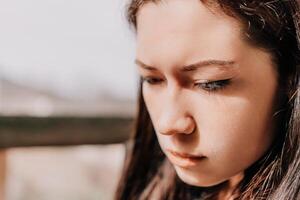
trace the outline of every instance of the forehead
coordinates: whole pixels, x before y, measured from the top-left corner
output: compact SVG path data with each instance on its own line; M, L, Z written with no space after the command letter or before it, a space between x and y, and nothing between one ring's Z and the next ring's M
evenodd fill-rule
M236 50L242 47L241 26L239 22L235 19L226 15L221 11L216 10L212 11L199 0L168 0L157 3L148 3L142 6L137 17L137 57L147 62L162 61L164 59L181 60L192 60L195 56L198 59L202 57L211 57L214 55L222 53L222 55L225 59L233 56Z

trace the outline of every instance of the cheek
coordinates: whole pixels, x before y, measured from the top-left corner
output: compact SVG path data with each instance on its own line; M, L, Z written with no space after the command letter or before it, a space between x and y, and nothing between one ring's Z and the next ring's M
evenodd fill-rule
M225 114L226 112L219 111L215 113L210 115L205 121L202 120L198 122L203 125L199 128L200 136L201 136L200 141L207 149L212 149L213 153L219 153L223 154L226 153L231 155L235 154L241 150L244 150L248 152L252 150L254 151L258 151L263 148L264 150L264 146L269 145L269 140L271 140L271 135L266 132L267 128L266 126L267 120L258 112L253 111L250 106L248 107L240 105L240 107L234 107L240 112L233 114Z
M158 121L162 111L163 99L164 98L162 94L159 92L154 92L152 89L147 87L148 86L143 86L143 97L149 114L155 130L157 130L154 132L158 133L157 128ZM169 141L170 138L168 136L160 134L157 134L157 138L159 143L161 147L170 146ZM162 148L162 151L164 151L164 148Z
M247 167L262 156L270 146L273 139L272 126L271 120L272 116L273 108L272 109L274 93L272 92L276 89L273 88L270 93L263 93L253 91L237 96L232 96L212 97L202 102L201 111L195 114L196 116L200 137L200 141L199 146L214 159L226 167L226 168ZM257 98L258 94L261 98Z
M155 113L156 113L157 107L157 98L158 100L157 94L156 96L154 92L149 91L149 89L143 85L142 88L143 86L143 90L142 92L146 107L150 115L152 121L153 121L152 117L154 112Z
M147 109L150 115L152 121L155 126L155 121L156 121L159 115L159 113L161 106L162 97L160 92L156 92L151 89L152 88L146 87L148 86L144 84L142 87L143 87L143 91L142 92L144 101Z

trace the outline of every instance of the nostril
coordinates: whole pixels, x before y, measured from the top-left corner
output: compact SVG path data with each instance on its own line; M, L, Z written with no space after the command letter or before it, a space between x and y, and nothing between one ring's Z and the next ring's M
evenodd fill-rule
M188 117L189 118L182 118L172 123L166 123L162 124L162 122L159 127L159 133L163 134L164 135L182 134L191 134L195 131L196 127L194 120L192 118Z
M160 125L159 132L160 134L167 135L171 135L176 133L176 131L175 127L171 125L169 126L164 125Z
M185 117L181 118L181 119L177 121L177 125L178 129L180 132L180 133L185 134L192 134L190 133L194 132L195 126L196 128L193 118L189 117Z
M190 125L186 130L185 132L184 130L184 133L189 134L191 134L195 132L196 126L194 125Z
M195 129L196 129L196 125L193 119L193 118L190 117L186 119L187 121L185 123L185 127L183 133L187 134L191 134L194 133Z

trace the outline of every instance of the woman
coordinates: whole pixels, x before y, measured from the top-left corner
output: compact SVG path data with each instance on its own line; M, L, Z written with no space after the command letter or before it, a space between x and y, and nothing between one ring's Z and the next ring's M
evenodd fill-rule
M299 57L299 8L296 0L264 0L219 1L201 0L131 0L128 10L128 19L137 31L137 49L136 62L141 78L139 109L133 145L126 160L124 172L115 199L223 199L277 199L288 200L299 199L300 180L299 175L300 163L299 136Z

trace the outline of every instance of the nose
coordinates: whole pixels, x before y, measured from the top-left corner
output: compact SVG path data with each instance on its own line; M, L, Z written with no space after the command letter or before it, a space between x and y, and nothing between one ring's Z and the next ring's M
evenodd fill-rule
M162 109L161 113L161 117L159 119L158 126L158 132L164 135L181 134L189 134L193 133L196 127L195 121L194 120L192 116L187 113L184 105L168 104L168 106Z

